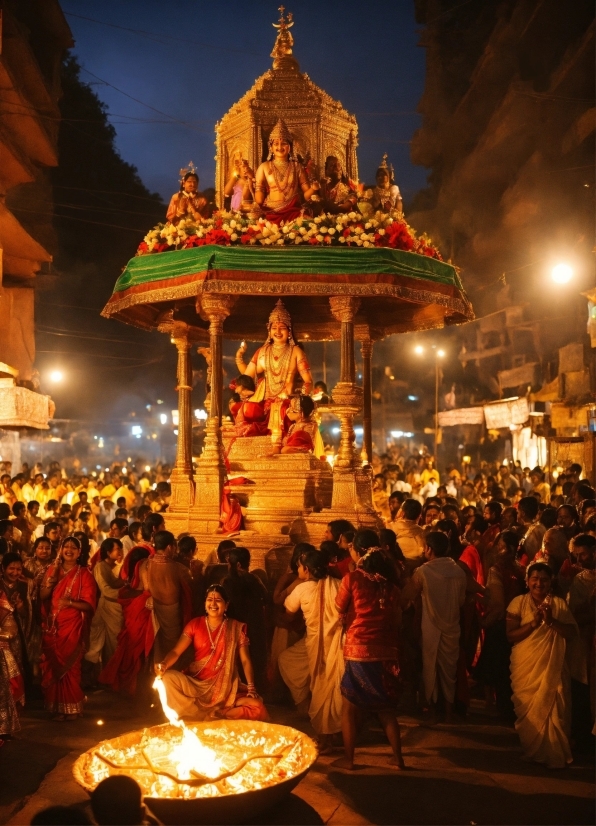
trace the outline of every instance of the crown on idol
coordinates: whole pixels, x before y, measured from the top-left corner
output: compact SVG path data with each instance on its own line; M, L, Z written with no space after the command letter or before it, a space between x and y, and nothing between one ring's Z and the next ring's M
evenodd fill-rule
M269 317L268 328L270 328L273 323L284 323L290 330L292 324L290 315L280 298Z
M191 160L187 167L181 168L179 171L180 183L183 184L186 175L190 174L194 175L198 178L199 177L194 164Z
M292 143L292 137L285 122L280 117L270 133L268 142L270 146L274 140L281 139L289 143Z

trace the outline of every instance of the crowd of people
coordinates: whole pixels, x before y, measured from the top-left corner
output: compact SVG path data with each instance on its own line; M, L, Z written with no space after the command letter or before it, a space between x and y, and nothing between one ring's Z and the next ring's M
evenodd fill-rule
M13 478L7 469L0 479L0 743L19 730L19 713L29 695L42 694L46 709L56 721L74 721L82 714L85 692L98 685L141 703L147 702L155 676L162 679L168 705L185 719L269 719L268 705L291 702L309 718L322 754L344 747L336 765L353 769L358 731L377 715L390 744L394 768L404 768L398 714L405 710L448 722L466 716L472 695L484 700L488 711L515 725L525 757L558 769L572 761L572 748L591 748L594 717L594 629L596 514L595 491L573 464L548 485L540 468L528 472L512 464L470 472L449 466L442 481L431 457L408 456L398 448L373 460L375 505L380 522L362 527L341 519L331 521L318 547L291 532L289 545L274 549L255 567L249 550L229 535L205 559L192 535L175 536L166 529L167 477L116 467L98 477L67 477L58 469L25 468Z

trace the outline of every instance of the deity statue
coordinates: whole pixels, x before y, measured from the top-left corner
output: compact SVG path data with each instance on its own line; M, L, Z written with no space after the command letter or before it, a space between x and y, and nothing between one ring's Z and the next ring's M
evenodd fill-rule
M289 405L288 399L292 395L296 374L299 373L303 381L302 393L309 396L313 383L311 371L304 351L294 342L291 323L291 316L279 299L270 316L267 326L268 332L266 343L256 351L248 365L244 364L243 355L246 350L246 344L242 343L236 354L236 365L240 373L244 376L250 377L257 382L256 391L249 401L262 403L264 412L268 417L267 425L274 444L280 444L284 428L284 418Z
M265 207L265 217L272 222L279 223L297 218L301 213L302 200L310 200L321 187L317 181L309 182L303 165L293 158L293 145L290 133L283 120L279 119L269 136L269 146L270 152L268 160L261 164L256 172L255 200L259 207Z
M253 208L255 189L255 175L253 171L250 167L247 160L238 155L233 159L233 168L229 179L224 188L224 195L226 198L231 197L230 205L230 209L234 211L249 211Z
M389 212L395 210L399 212L403 212L403 203L399 189L394 180L394 173L393 166L387 164L387 155L385 152L381 163L376 173L376 180L377 184L373 190L372 205L375 210L380 210L384 212Z
M320 192L323 210L332 214L345 213L353 210L357 201L357 195L347 178L343 173L341 163L336 156L327 156L325 163L325 175Z
M174 225L178 224L182 219L191 219L198 223L206 216L207 200L198 193L199 177L192 162L190 162L189 166L180 170L180 190L172 196L165 218Z

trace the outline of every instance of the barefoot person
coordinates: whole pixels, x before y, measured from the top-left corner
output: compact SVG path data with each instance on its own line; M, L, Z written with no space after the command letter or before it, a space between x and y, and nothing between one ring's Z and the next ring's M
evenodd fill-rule
M168 704L181 717L188 720L201 720L217 717L229 719L268 720L268 714L255 689L253 668L249 652L249 641L246 631L246 625L228 617L227 612L230 602L224 588L218 584L208 587L205 603L206 616L194 618L186 625L178 642L162 661L155 664L155 675L163 678ZM187 669L188 673L170 670L192 643L194 650L194 660ZM247 686L240 682L237 669L237 657L239 657L247 680Z
M357 721L360 712L372 712L378 715L394 754L390 763L399 769L404 769L399 726L396 717L399 684L398 633L399 590L393 582L393 569L380 547L379 537L374 531L365 529L356 532L350 554L357 568L343 577L335 603L348 628L344 648L345 670L341 683L342 705L342 731L346 756L333 764L339 768L353 769Z
M42 650L41 673L45 707L60 720L73 720L82 715L84 696L81 686L81 666L87 643L90 622L96 606L97 586L90 572L78 564L82 544L74 537L65 537L55 563L48 568L41 583L40 594L42 602L49 601L45 614Z

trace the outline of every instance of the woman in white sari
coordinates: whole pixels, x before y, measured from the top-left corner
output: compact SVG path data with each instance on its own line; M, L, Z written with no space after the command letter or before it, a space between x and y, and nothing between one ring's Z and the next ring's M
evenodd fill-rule
M278 664L282 677L290 689L297 704L308 695L309 687L311 696L309 711L312 726L319 738L322 753L331 749L331 735L341 731L342 701L340 686L344 670L344 661L342 647L342 628L336 602L340 581L329 576L326 557L312 546L305 544L305 550L300 556L297 564L299 580L283 602L289 616L294 616L301 608L306 622L306 634L304 638L280 654Z
M123 624L123 615L122 608L118 600L119 590L123 585L123 581L118 578L115 572L122 562L123 554L123 546L121 540L109 537L102 542L100 549L100 560L95 566L92 572L99 589L99 599L97 608L91 623L89 648L84 659L94 664L101 663L105 666L115 652L117 645L117 639Z
M526 759L545 764L549 768L563 768L572 761L569 739L571 716L570 673L567 661L572 641L577 639L577 625L564 600L551 594L553 576L550 568L544 563L539 562L529 565L526 576L530 593L514 598L507 608L507 638L513 646L511 657L511 676L514 708L517 719L515 724Z

